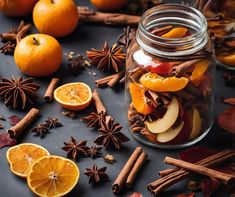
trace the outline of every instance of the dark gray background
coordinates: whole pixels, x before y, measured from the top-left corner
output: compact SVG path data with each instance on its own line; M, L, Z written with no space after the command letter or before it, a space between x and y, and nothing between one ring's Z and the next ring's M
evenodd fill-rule
M113 89L107 88L98 90L108 111L123 127L122 131L130 138L130 142L125 143L121 151L107 150L103 150L103 154L110 153L116 158L117 163L113 165L108 164L103 161L102 157L94 160L89 158L81 158L78 164L81 174L79 182L73 191L68 196L94 197L105 196L114 196L111 191L111 186L122 167L136 146L142 146L149 155L150 160L144 167L138 175L136 182L130 190L123 193L122 196L125 196L133 191L141 192L145 196L152 196L146 189L146 185L157 178L158 171L169 167L163 163L165 155L177 157L179 150L163 150L151 148L139 143L132 138L128 131L125 123L124 94L124 89L120 87ZM70 140L70 136L74 136L76 139L88 141L88 146L93 145L94 140L98 134L97 130L88 129L84 123L79 119L95 109L92 105L86 109L78 113L79 115L78 119L72 120L61 115L63 109L55 101L51 104L45 104L42 98L46 88L51 78L42 78L35 81L41 85L39 92L39 98L37 106L40 110L41 117L36 122L41 123L49 116L54 117L58 117L65 126L52 131L43 139L36 137L31 133L25 132L25 135L20 139L19 143L28 142L36 143L42 145L52 154L66 156L65 152L61 150L64 141ZM85 52L93 47L99 49L106 39L110 45L115 42L117 37L122 31L122 27L109 27L94 25L79 25L73 34L65 38L59 40L63 47L63 53L71 51L85 55ZM28 187L26 181L12 174L9 169L5 154L8 148L7 147L0 150L0 197L11 197L15 196L22 197L35 196ZM101 72L94 68L87 68L79 74L74 76L68 75L62 68L55 76L62 76L61 84L72 82L81 81L87 83L94 89L94 80L106 75L108 73ZM197 144L215 148L225 148L234 140L234 136L221 131L215 123L207 137ZM97 186L89 185L87 177L83 173L86 167L90 167L95 163L100 167L107 166L107 172L110 177L110 182ZM234 89L223 86L222 71L217 71L216 77L215 96L215 107L214 118L224 109L225 105L220 103L220 97L235 97ZM17 76L22 75L16 67L12 56L0 54L0 76L8 78L13 75ZM18 25L20 20L16 18L8 18L0 13L0 32L6 32L10 28ZM186 191L187 181L185 181L172 187L166 192L161 194L161 196L174 196ZM24 116L27 112L19 112L5 107L2 101L0 104L0 114L7 118L15 113L20 117ZM85 0L76 1L81 5L90 5L89 1ZM218 141L225 138L229 141L224 140L222 147L218 147ZM87 74L93 71L97 73L97 77ZM7 129L9 126L8 122L2 122ZM63 68L67 63L64 57ZM30 22L30 18L26 18L26 22ZM229 196L229 194L224 194L223 196ZM221 193L215 196L222 196ZM37 32L34 28L33 32ZM202 196L198 193L197 196Z

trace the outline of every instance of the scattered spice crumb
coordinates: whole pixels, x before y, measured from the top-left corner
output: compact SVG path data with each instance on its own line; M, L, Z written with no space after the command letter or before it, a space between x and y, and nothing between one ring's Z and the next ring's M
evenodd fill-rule
M104 161L110 164L114 164L116 162L115 158L111 155L110 154L106 154L103 158L104 158Z
M192 180L190 181L189 181L188 185L188 189L194 192L196 192L200 190L201 189L200 184L198 181Z
M66 111L62 112L62 114L63 115L72 119L76 119L77 117L77 113L75 112L69 111Z
M1 123L0 125L0 129L4 129L4 127Z
M98 75L94 72L91 74L94 76Z
M6 120L1 114L0 116L0 120L2 121L6 121Z

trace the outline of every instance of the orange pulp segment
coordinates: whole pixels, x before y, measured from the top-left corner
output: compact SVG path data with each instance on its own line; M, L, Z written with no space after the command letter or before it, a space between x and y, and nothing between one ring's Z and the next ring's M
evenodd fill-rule
M25 178L26 178L30 169L30 168L34 161L44 156L49 155L49 152L44 148L36 144L26 143L22 143L24 144L17 145L12 147L7 151L6 155L8 162L9 162L11 171L18 176Z
M190 77L190 80L196 85L198 85L201 81L202 77L206 71L208 67L210 62L207 60L203 60L201 61L196 63L195 66L195 67Z
M188 83L188 79L184 77L176 78L178 77L170 77L164 78L155 73L153 73L149 72L149 73L144 74L140 79L141 84L145 87L151 90L158 92L171 92L178 91L184 88Z
M86 107L90 104L92 97L92 93L90 88L87 84L79 82L75 82L77 83L69 83L59 87L54 91L54 97L64 108L75 111L84 109Z
M166 38L183 38L186 34L188 31L188 29L186 28L180 27L176 27L178 28L175 28L166 33L161 36L161 37Z
M152 108L147 102L147 98L145 96L146 89L142 86L134 83L130 83L129 87L133 105L137 112L141 113L146 115L151 113L153 109Z
M27 178L27 182L29 187L35 194L39 196L50 197L63 196L70 192L76 185L78 181L80 174L79 170L76 164L72 161L62 157L56 156L44 156L38 160L32 165Z

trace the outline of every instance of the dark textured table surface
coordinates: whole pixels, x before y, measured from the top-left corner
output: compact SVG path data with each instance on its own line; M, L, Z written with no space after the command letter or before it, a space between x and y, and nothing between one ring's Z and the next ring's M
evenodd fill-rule
M139 143L132 138L125 123L124 94L123 88L119 87L114 89L107 88L98 90L108 111L123 127L123 132L130 138L130 142L124 144L120 151L108 150L103 150L103 154L110 153L116 158L117 162L113 166L104 162L102 157L97 159L83 158L77 163L81 173L80 179L78 184L68 196L94 197L105 196L114 196L111 191L111 186L122 167L136 146L142 146L149 155L149 160L139 174L132 188L121 195L125 196L133 191L141 192L145 196L152 196L146 189L146 185L158 177L158 171L169 167L163 163L165 155L177 157L179 150L163 150L151 148ZM86 109L78 113L78 119L72 120L60 114L64 110L55 102L49 104L45 104L42 98L50 78L42 78L35 81L41 85L39 92L39 98L37 106L40 110L41 115L37 122L42 122L49 116L59 118L64 126L52 131L43 139L34 136L32 133L26 132L19 141L19 143L28 142L39 144L45 147L50 153L55 155L66 156L66 154L61 148L63 145L63 141L68 141L71 135L78 139L87 140L89 146L92 145L94 140L98 134L96 130L88 129L84 123L79 119L95 109L92 105ZM117 37L122 31L122 27L109 27L94 25L79 25L73 34L65 38L59 40L63 48L63 53L71 51L85 55L85 51L93 47L98 49L106 39L110 45L115 42ZM35 196L28 187L26 181L12 174L9 169L5 154L8 148L0 149L0 197L22 197ZM101 72L94 68L87 68L79 74L73 76L67 75L63 68L55 75L62 77L61 84L79 81L87 83L94 89L94 80L106 75L108 73ZM220 97L235 97L234 89L223 86L222 71L217 71L216 75L215 94L215 100L214 119L224 109L225 105L220 103ZM107 172L110 177L110 182L97 186L88 185L88 179L83 173L86 167L90 167L95 163L100 167L107 166ZM222 138L228 138L234 140L234 136L229 137L228 134L221 131L215 123L209 134L201 142L196 145L204 145L208 147L217 148L226 148L229 143L224 142L223 147L218 147L218 141ZM16 67L12 56L0 54L0 76L9 78L13 75L18 76L22 74ZM10 18L0 14L0 32L5 32L10 28L19 24L20 19ZM187 192L187 180L170 188L159 196L175 196L183 192ZM14 114L23 117L27 112L19 112L5 107L2 101L0 104L0 114L7 118ZM81 5L90 5L87 0L76 1ZM96 77L87 73L95 71L97 75ZM10 125L6 122L2 122L7 129ZM229 196L229 194L219 194L216 196ZM64 57L63 67L66 67L66 61ZM26 18L26 22L30 22L30 18ZM32 33L37 32L34 28ZM201 197L201 194L196 195Z

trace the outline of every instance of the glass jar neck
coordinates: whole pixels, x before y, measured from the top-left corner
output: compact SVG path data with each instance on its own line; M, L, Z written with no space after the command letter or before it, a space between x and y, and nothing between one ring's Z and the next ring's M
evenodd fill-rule
M207 26L207 22L205 18L202 13L194 8L178 4L164 4L166 5L157 6L147 11L142 15L137 32L136 39L141 48L145 51L153 55L161 57L174 57L176 58L181 56L190 55L195 53L199 51L205 47L208 41ZM154 29L158 29L169 25L175 27L185 27L190 31L190 35L186 37L180 38L165 38L156 35L152 33Z

